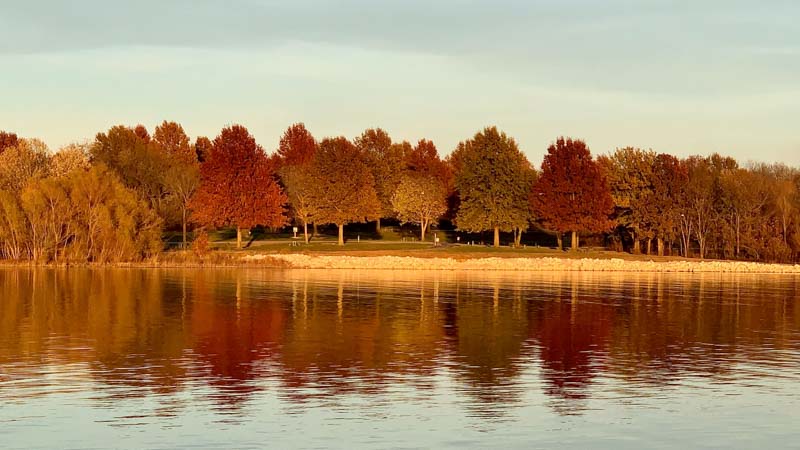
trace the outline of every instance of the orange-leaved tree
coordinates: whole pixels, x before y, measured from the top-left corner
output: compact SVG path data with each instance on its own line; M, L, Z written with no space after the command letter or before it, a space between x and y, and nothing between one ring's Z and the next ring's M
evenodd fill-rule
M17 146L19 140L17 135L15 133L0 131L0 153L1 153L8 148Z
M274 169L262 147L257 144L246 128L240 125L235 125L223 129L214 141L211 149L200 169L201 183L191 202L194 220L204 225L221 226L234 226L237 230L237 248L241 248L242 230L261 225L272 227L282 226L286 223L285 206L287 198L273 178Z
M302 166L310 164L314 158L317 148L317 143L312 134L308 131L303 123L295 123L286 130L280 140L277 152L283 166Z
M206 157L211 151L213 144L210 139L204 136L198 136L193 146L198 162L202 163L205 161Z
M197 156L191 147L189 139L181 125L175 122L170 122L164 121L162 124L156 127L152 140L164 151L172 157L186 163L193 163L197 161Z
M556 232L560 249L562 232L572 232L572 249L576 250L579 244L578 232L601 232L609 230L613 225L609 217L613 210L614 205L606 177L583 141L562 137L549 147L542 163L540 174L531 193L530 202L536 216L544 226Z
M301 122L291 126L286 130L279 143L278 153L280 168L278 172L280 176L281 182L286 190L294 219L302 223L305 243L309 243L308 224L314 221L316 210L311 200L313 185L311 174L312 164L317 152L317 143L313 136Z
M170 198L170 203L175 205L180 211L180 218L182 230L182 241L185 247L187 243L187 225L190 201L199 185L200 180L199 169L199 164L195 150L191 147L189 139L181 125L175 122L164 122L155 129L152 141L153 145L166 156L166 169L163 174L163 181Z
M339 231L339 245L344 245L343 229L345 224L375 220L380 213L381 207L375 188L374 178L366 162L364 153L344 137L322 139L312 169L313 187L311 201L316 210L316 216L321 223L337 224Z
M373 175L376 193L380 204L380 211L376 219L376 231L380 232L381 218L394 217L394 210L392 206L392 197L400 182L403 168L403 147L394 145L388 133L380 128L366 130L358 137L354 138L354 144L362 153L365 160Z

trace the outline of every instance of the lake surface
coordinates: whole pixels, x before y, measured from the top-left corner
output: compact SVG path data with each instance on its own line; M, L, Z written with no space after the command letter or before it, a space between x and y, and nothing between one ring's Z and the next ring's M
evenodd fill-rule
M800 448L800 277L698 274L561 274L320 271L103 269L38 270L0 268L0 448L327 448L331 447L454 448Z

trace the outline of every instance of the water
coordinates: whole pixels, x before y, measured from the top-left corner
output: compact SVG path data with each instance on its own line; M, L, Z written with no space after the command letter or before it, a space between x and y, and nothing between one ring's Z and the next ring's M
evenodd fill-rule
M511 448L800 448L800 277L774 276L614 274L508 274L480 273L223 270L34 270L9 268L0 270L0 448L355 448L486 447Z

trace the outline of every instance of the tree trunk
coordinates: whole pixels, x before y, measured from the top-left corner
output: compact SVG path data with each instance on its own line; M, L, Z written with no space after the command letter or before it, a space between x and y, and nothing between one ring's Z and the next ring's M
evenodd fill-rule
M317 237L318 235L318 231L317 224L315 221L312 225L312 229L313 229L312 233L312 237Z
M242 232L241 228L237 226L237 249L241 249L242 247Z
M500 247L500 239L499 228L500 227L496 226L494 228L494 239L493 246L496 247Z
M639 254L641 253L640 244L639 240L635 231L631 232L633 239L633 251L632 249L633 254Z
M309 242L308 228L308 224L304 221L304 226L303 224L304 231L303 229L304 234L304 238L305 244L308 244Z
M740 250L740 217L741 216L737 215L735 220L736 224L736 241L735 258L739 260Z
M650 238L648 237L646 241L646 253L649 257L651 254L651 246L652 238Z
M561 251L563 250L563 240L561 232L556 232L557 246L558 250Z
M571 238L571 250L573 251L577 251L579 247L579 239L578 234L576 231L572 231Z
M185 206L182 210L182 240L184 249L185 249L187 242L187 217L186 210Z
M344 228L344 224L338 224L338 245L343 246L344 244L344 234L343 232Z
M420 223L421 227L420 235L420 239L423 243L425 241L425 237L426 233L427 225L426 221L422 220Z
M657 238L657 248L658 256L664 256L664 241L661 237Z
M517 228L517 230L515 238L515 247L519 248L521 245L522 228Z
M381 231L381 220L379 217L376 221L376 231L379 235Z

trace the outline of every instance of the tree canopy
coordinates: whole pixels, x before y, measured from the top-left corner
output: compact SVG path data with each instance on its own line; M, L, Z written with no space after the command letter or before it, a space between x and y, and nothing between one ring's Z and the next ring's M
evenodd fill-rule
M572 249L578 248L578 232L600 232L609 230L612 226L609 216L613 209L613 203L606 178L584 142L562 137L549 147L542 163L540 174L530 196L531 204L537 217L545 227L558 233L572 232Z
M339 244L344 245L343 228L345 224L373 220L379 218L381 206L375 187L374 177L369 167L364 153L344 137L322 139L312 169L313 187L311 202L316 210L316 218L322 223L336 224L339 228Z
M237 124L223 129L219 136L214 140L212 148L200 170L200 186L192 199L193 219L204 225L223 226L234 226L237 230L237 248L242 246L242 229L248 229L260 225L271 227L278 227L286 223L285 206L287 199L274 179L274 169L268 157L245 127Z
M501 132L495 127L491 127L475 134L473 138L460 144L457 150L459 163L459 168L455 176L455 185L460 197L460 203L455 219L458 229L475 232L494 230L494 246L500 246L499 231L511 231L515 229L526 229L531 217L527 202L533 178L530 164L513 139Z
M392 203L398 217L402 222L419 224L420 228L420 240L425 241L426 231L431 223L443 215L447 209L446 199L447 191L442 181L430 175L424 174L410 173L403 176L392 198Z

